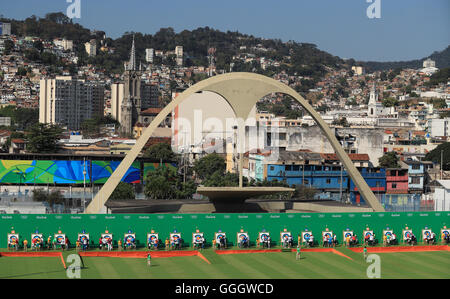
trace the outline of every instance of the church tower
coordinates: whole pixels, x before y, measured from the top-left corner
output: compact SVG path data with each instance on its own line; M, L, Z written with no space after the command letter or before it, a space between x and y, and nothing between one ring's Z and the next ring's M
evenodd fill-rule
M125 135L131 135L133 132L133 128L138 120L139 114L141 111L141 78L142 74L140 69L137 71L136 62L135 50L134 35L133 38L132 45L129 62L125 64L124 81L124 97L122 102L121 111L121 132Z
M377 107L378 97L378 93L376 90L375 83L374 83L371 89L370 94L368 105L368 110L367 115L370 117L376 117L377 115Z

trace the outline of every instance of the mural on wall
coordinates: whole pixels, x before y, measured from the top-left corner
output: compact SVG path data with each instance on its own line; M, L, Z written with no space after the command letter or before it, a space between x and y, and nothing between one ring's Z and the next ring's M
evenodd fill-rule
M86 163L82 160L77 161L65 160L0 160L0 183L9 184L83 184L85 179L86 184L91 184L91 173L94 184L104 184L119 165L121 161L108 161L86 160ZM141 162L135 161L129 169L122 179L123 182L136 184L141 182ZM143 178L151 171L154 171L159 165L159 163L153 163L145 162L143 165ZM176 169L176 164L163 162L163 167L168 167ZM86 170L86 177L84 178L83 170Z
M92 160L92 175L94 184L101 184L105 183L122 161L100 161ZM140 162L135 161L128 170L122 179L123 182L130 183L140 183Z
M84 161L70 161L60 160L56 161L46 160L0 160L0 183L27 184L79 184L83 183L83 177ZM89 174L87 171L86 176L86 182L90 182ZM86 170L89 163L86 161Z

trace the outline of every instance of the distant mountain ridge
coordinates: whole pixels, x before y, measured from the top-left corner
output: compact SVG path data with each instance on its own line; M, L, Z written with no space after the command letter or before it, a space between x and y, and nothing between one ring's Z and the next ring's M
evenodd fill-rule
M410 68L417 69L422 68L423 61L429 58L436 62L436 67L440 69L450 67L450 44L447 48L441 51L436 51L429 56L419 59L407 61L382 62L368 61L369 62L358 61L357 64L365 67L368 72L371 72L381 70L385 70L399 68Z

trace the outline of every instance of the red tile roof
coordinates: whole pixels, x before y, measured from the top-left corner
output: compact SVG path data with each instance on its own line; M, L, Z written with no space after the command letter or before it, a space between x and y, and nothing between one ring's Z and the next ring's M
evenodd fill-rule
M143 111L141 111L141 114L157 114L161 112L162 110L162 108L149 108Z
M370 161L368 154L360 154L350 153L349 156L352 161ZM338 161L339 160L336 154L334 153L320 153L321 157L326 160Z

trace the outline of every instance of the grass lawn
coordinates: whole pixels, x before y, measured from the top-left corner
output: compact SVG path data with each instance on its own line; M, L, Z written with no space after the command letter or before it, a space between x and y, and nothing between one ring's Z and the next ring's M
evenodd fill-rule
M350 278L367 278L366 271L369 264L365 262L361 253L356 253L344 248L336 249L352 259L328 252L302 252L302 260L296 260L294 252L226 254L217 254L211 249L206 249L201 252L211 264L196 256L157 258L152 259L152 266L148 268L146 259L140 258L92 257L83 257L84 267L81 271L81 278L107 278L118 279L135 278L139 279L156 278L181 279L245 279L249 278L274 279L325 278L339 279ZM381 278L435 278L450 279L450 251L434 251L432 252L413 252L377 253L381 259ZM0 257L0 278L67 278L60 257ZM67 255L76 251L72 250L63 253L68 267Z

